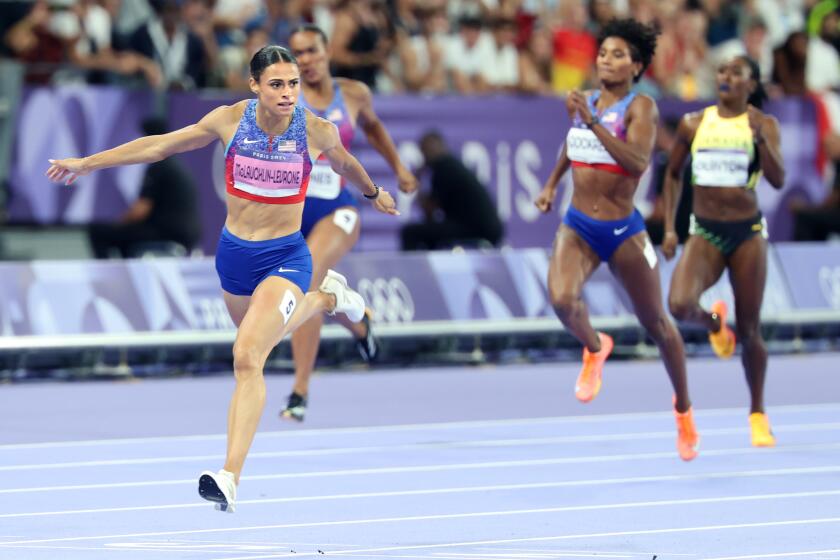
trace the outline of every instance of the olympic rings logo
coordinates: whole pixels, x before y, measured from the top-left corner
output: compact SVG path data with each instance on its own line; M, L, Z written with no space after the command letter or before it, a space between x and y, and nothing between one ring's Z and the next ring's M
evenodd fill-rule
M831 267L827 266L822 266L819 271L819 282L823 295L828 303L835 309L840 309L840 266Z
M413 321L415 313L415 305L409 289L403 281L395 276L388 279L381 278L371 279L363 278L358 283L357 290L374 311L374 320L381 321L392 323Z

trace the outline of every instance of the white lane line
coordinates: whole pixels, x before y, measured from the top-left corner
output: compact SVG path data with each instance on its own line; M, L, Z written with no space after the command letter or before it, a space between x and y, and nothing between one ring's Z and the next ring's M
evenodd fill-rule
M273 459L281 457L303 457L364 454L383 452L426 450L455 450L469 448L495 448L619 441L631 441L674 438L674 430L665 431L575 436L567 436L444 441L329 448L275 451L249 453L248 460L263 459ZM162 464L220 460L225 459L223 454L155 457L24 464L0 466L0 472L43 470L75 468ZM774 427L774 432L778 434L792 432L840 432L840 422L824 423L811 424L796 424ZM746 428L720 428L701 431L701 436L729 435L746 433ZM825 444L826 449L832 444Z
M519 538L432 544L428 545L411 545L351 550L325 551L331 556L336 556L348 553L370 553L429 549L435 549L496 544L507 544L525 542L552 542L568 540L634 536L719 531L725 530L827 524L833 524L840 523L840 517L767 522L670 528L578 534L556 536ZM295 555L287 554L225 558L218 558L212 560L261 560L292 557L320 557L317 553L304 553Z
M641 461L655 459L675 459L675 453L671 451L663 452L566 457L542 459L445 464L398 467L386 467L272 474L244 476L241 480L248 481L355 476L433 472L520 467L535 467L568 464L622 462L627 461ZM45 486L5 489L0 489L0 495L5 494L86 490L190 484L196 483L196 478L184 479L69 485ZM760 450L761 455L768 455L806 451L820 451L840 449L839 444L814 444L782 446ZM701 452L703 457L725 457L756 454L755 447L716 449ZM833 469L833 467L817 467Z
M496 492L572 487L599 486L640 483L742 478L751 478L771 476L793 476L831 472L840 472L840 467L821 468L779 469L756 471L739 471L718 473L683 475L672 475L567 481L509 484L388 491L351 493L292 497L238 500L237 505L257 505L379 498ZM51 511L7 513L0 514L0 518L46 517L51 516L167 510L199 508L206 508L208 504L198 501L186 503L150 505ZM811 497L840 495L840 490L829 490L778 494L773 495L788 498Z
M434 553L430 556L425 556L425 558L439 558L439 555L445 554L451 558L453 557L462 560L529 559L554 559L570 557L590 557L611 558L633 558L635 555L625 553L621 554L609 553L587 552L567 552L557 551L555 552L544 552L490 553Z
M304 528L369 525L374 524L478 518L503 517L577 511L593 511L611 509L628 509L644 507L658 507L676 505L718 503L729 503L743 501L756 501L807 497L813 494L809 492L799 493L755 495L743 496L725 496L713 498L635 502L582 506L574 506L460 513L343 520L335 521L309 522L186 530L135 533L125 534L33 539L0 543L0 549L19 545L64 542L75 542L108 539L135 538L179 535ZM356 552L377 552L395 550L408 550L413 548L389 548L380 549L356 550ZM818 520L810 520L810 522L840 522L840 517ZM473 544L492 544L497 541L482 542ZM788 524L804 523L801 521L792 521ZM504 540L498 542L521 542Z
M702 560L740 560L758 558L770 558L787 557L834 553L840 552L840 549L829 549L825 550L799 551L782 553L762 554L753 554L741 556L731 556L710 558L712 557L705 558Z
M492 547L475 547L475 550L496 551L529 552L545 553L556 552L604 554L627 554L626 550L622 551L610 550L596 550L564 549L560 550L554 549L533 549L518 547L511 547L509 548L498 546ZM698 554L690 554L659 550L655 552L651 551L632 551L633 555L647 556L647 560L655 554L656 555L669 558L673 556L679 556L694 557Z
M377 554L365 553L359 555L347 552L339 555L340 557L357 558L404 558L446 560L464 560L468 558L475 558L475 556L469 557L454 553L435 553L422 555L418 554ZM568 557L568 554L562 553L562 555L531 554L527 556L523 555L484 555L480 557L492 560L505 558L510 560L531 559L552 559ZM188 552L192 550L186 549L181 550L177 549L167 550L137 547L137 548L121 550L131 550L155 552L159 551L166 552ZM610 554L606 555L595 553L588 553L585 557L618 558L631 558L631 556ZM47 545L33 545L27 547L22 546L14 548L54 548ZM101 548L85 547L86 550L104 550ZM584 556L578 553L573 556ZM60 547L64 548L73 549L73 547ZM207 551L206 552L222 552L222 551ZM116 550L116 548L110 548L107 550ZM281 553L278 549L275 553ZM284 550L283 553L291 551ZM295 554L301 552L296 550ZM329 553L331 557L335 555ZM649 560L649 556L644 560ZM316 545L321 547L324 545Z
M294 541L262 541L244 540L240 539L235 541L226 540L198 539L193 538L178 541L169 539L165 541L144 541L140 543L120 543L112 545L117 547L124 546L154 546L168 548L181 546L186 547L196 545L213 544L227 547L228 548L242 546L293 546L319 546L324 543L317 543ZM342 544L330 543L334 546L351 547L362 547L363 545L346 543Z
M618 553L604 553L592 551L545 551L539 552L517 551L513 555L509 552L501 553L497 552L489 553L432 553L432 557L437 557L441 554L445 554L463 559L506 558L559 558L564 556L585 557L590 557L594 556L614 558L631 558L636 554Z
M84 551L95 551L99 552L108 551L173 553L182 555L186 552L213 552L218 554L224 551L206 551L150 548L137 547L133 548L121 548L113 547L105 549L100 547L84 546L23 545L13 547L17 549L32 550L61 550ZM358 554L345 552L343 553L329 553L329 557L364 558L394 558L436 560L466 560L465 556L454 554L435 553L423 555L417 554L413 555L405 554L374 554L370 553ZM642 558L649 560L650 556L636 555L636 556L595 553L583 554L560 553L553 555L536 555L526 556L520 555L499 557L495 557L491 560L500 560L504 558L512 560L539 559L559 559L571 557L626 558ZM309 554L295 551L294 556L306 556ZM318 552L310 554L321 556Z
M258 440L272 438L291 438L317 436L379 433L460 429L479 429L510 426L532 426L539 425L617 422L638 419L649 419L672 418L672 411L664 412L646 412L509 419L476 421L439 422L315 429L305 429L262 432L256 435ZM226 440L226 434L206 434L199 435L165 436L64 441L6 444L0 445L0 451L30 449L71 447L82 446L103 446L141 444L161 442L203 441ZM785 405L772 407L773 413L792 413L829 411L840 410L840 404L833 403L806 405ZM724 416L735 414L740 417L745 415L743 407L704 409L696 412L696 418Z
M198 552L200 551L182 550L172 549L172 550L156 548L107 548L92 546L86 546L54 545L42 544L40 545L17 545L9 548L28 550L60 550L83 551L96 551L100 553L114 551L136 552L141 551L145 552L166 553L172 553L179 554L181 559L185 558L184 552ZM213 550L209 551L203 551L207 553L221 554L225 552L221 550ZM72 558L79 558L73 554ZM243 549L236 552L245 552ZM16 557L15 560L22 557Z
M474 554L468 555L452 553L435 553L423 555L396 554L342 553L337 556L346 558L391 558L437 560L554 560L566 558L641 558L641 555L586 553L570 553L559 552L555 553L532 553L510 554L484 554L478 555ZM329 553L330 557L336 556L334 553ZM651 556L647 556L644 560L649 560Z

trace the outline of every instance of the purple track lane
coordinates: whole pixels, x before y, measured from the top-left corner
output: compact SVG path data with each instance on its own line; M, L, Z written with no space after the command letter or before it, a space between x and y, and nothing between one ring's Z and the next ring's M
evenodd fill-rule
M578 365L569 363L467 368L406 369L324 373L313 379L308 421L300 426L282 422L276 417L292 382L288 375L268 375L268 405L240 485L236 514L221 514L197 496L196 479L202 469L218 469L224 460L226 409L234 381L226 376L121 382L31 383L0 386L0 555L0 559L141 559L252 560L274 558L326 558L480 560L587 558L672 559L794 558L840 560L840 354L771 356L766 401L779 446L772 449L751 449L747 424L747 391L739 361L691 360L689 364L690 385L702 441L700 457L688 464L677 458L671 395L664 368L658 361L609 362L599 398L585 406L572 395Z

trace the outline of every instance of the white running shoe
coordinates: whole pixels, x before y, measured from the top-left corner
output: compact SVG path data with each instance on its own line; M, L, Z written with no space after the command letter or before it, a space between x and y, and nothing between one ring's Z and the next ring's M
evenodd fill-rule
M217 473L206 471L202 472L199 479L198 491L201 497L207 500L215 503L215 509L229 513L234 513L235 509L236 490L235 477L233 473L222 469Z
M334 310L328 314L343 313L353 322L358 323L363 319L365 312L365 302L361 295L350 288L346 279L344 276L332 270L328 270L326 275L319 289L322 292L334 295L336 299L336 305Z

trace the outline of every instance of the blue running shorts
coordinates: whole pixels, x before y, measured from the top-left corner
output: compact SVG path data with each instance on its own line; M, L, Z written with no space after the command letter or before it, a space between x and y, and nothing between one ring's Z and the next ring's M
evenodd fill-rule
M221 234L216 253L215 264L223 289L231 294L250 296L261 282L269 276L279 276L289 280L295 284L305 293L309 291L312 274L312 261L309 249L301 232L297 232L280 238L258 241L244 240L234 235L224 227Z
M301 231L304 237L308 238L311 231L320 220L328 216L340 207L352 207L358 209L359 204L355 197L345 188L342 188L339 195L333 199L326 199L314 197L307 197L305 201L302 219Z
M623 219L605 221L597 220L586 215L575 208L570 206L562 222L575 231L595 252L603 262L608 262L615 250L627 239L646 229L644 219L636 208L631 215Z

